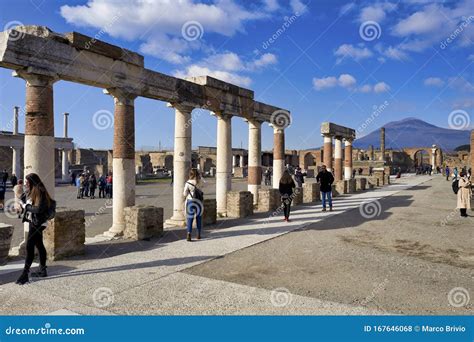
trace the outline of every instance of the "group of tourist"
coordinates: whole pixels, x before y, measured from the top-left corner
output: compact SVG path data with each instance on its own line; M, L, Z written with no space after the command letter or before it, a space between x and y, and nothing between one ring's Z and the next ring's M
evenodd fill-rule
M91 199L95 199L95 193L97 188L99 188L99 198L112 198L113 178L111 171L107 176L102 175L97 179L95 174L87 170L79 175L79 177L75 177L75 184L77 188L77 199L83 199L84 197L88 197Z

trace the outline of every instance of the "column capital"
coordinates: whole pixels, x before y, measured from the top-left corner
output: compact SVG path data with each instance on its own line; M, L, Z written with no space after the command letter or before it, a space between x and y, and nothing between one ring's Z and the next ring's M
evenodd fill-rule
M178 102L180 103L167 103L167 107L176 109L183 112L191 112L196 108L195 106L188 103L182 102Z
M115 104L118 105L128 105L133 106L134 104L134 100L136 99L137 95L130 91L126 89L122 88L108 88L103 90L104 94L111 95L114 99Z
M334 136L334 134L328 133L321 133L321 136L326 137L333 138Z
M345 144L347 145L351 145L353 143L354 139L350 138L345 138L344 141L345 139Z
M211 111L211 115L212 115L225 120L230 119L234 116L233 115L228 113L220 112L213 111L212 113Z
M265 123L265 120L253 118L245 118L244 121L248 123L251 123L255 125L261 125L264 121Z
M24 79L27 83L28 86L50 86L60 78L57 75L52 73L47 74L43 73L35 73L32 68L28 68L23 70L16 70L12 72L12 76Z

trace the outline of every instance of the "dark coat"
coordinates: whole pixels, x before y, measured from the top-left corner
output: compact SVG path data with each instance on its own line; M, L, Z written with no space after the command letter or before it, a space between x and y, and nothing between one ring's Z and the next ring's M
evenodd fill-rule
M290 184L284 184L280 182L279 185L279 191L281 196L284 197L289 197L293 194L293 190L296 186L293 180L292 180Z
M321 192L330 192L332 189L332 185L334 181L334 178L331 172L327 171L323 172L322 170L321 172L319 172L316 178L317 182L320 184L320 188Z

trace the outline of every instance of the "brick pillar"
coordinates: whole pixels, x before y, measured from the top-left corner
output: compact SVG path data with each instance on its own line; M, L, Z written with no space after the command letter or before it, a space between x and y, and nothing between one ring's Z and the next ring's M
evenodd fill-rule
M262 175L261 158L261 122L256 120L248 120L249 130L248 162L248 189L253 195L253 200L254 204L258 204L258 190L261 186Z
M123 235L125 227L125 221L124 208L135 205L135 136L134 113L134 102L136 95L131 94L117 88L107 89L106 93L112 95L114 99L114 130L113 153L113 225L105 235L111 236L116 236Z
M332 157L332 136L330 135L323 135L324 139L323 152L323 162L329 172L332 172L333 168Z
M279 127L275 125L271 125L274 129L274 137L273 160L273 185L272 183L273 188L278 189L280 180L283 174L285 167L285 146L284 129Z
M335 137L335 151L334 166L334 170L335 180L338 181L343 179L342 164L342 138L340 137Z
M347 181L348 180L352 178L353 165L352 154L352 140L346 139L345 142L345 164L344 177Z
M186 180L187 181L191 167L192 131L192 113L193 107L180 104L168 105L175 108L175 129L174 146L173 169L173 214L171 218L166 221L166 226L185 226L184 202L183 191Z

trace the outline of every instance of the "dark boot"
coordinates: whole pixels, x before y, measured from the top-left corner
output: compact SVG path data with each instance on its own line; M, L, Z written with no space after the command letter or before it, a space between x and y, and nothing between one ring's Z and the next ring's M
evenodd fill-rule
M187 233L187 241L191 241L191 234L189 233Z
M29 282L29 278L28 273L29 275L29 270L24 269L22 273L18 279L17 278L16 284L20 285L24 285L24 284Z
M201 232L198 232L197 236L197 240L200 240L201 238Z
M39 270L36 272L32 272L31 275L33 277L39 277L44 278L42 277L47 277L47 266L40 266Z

